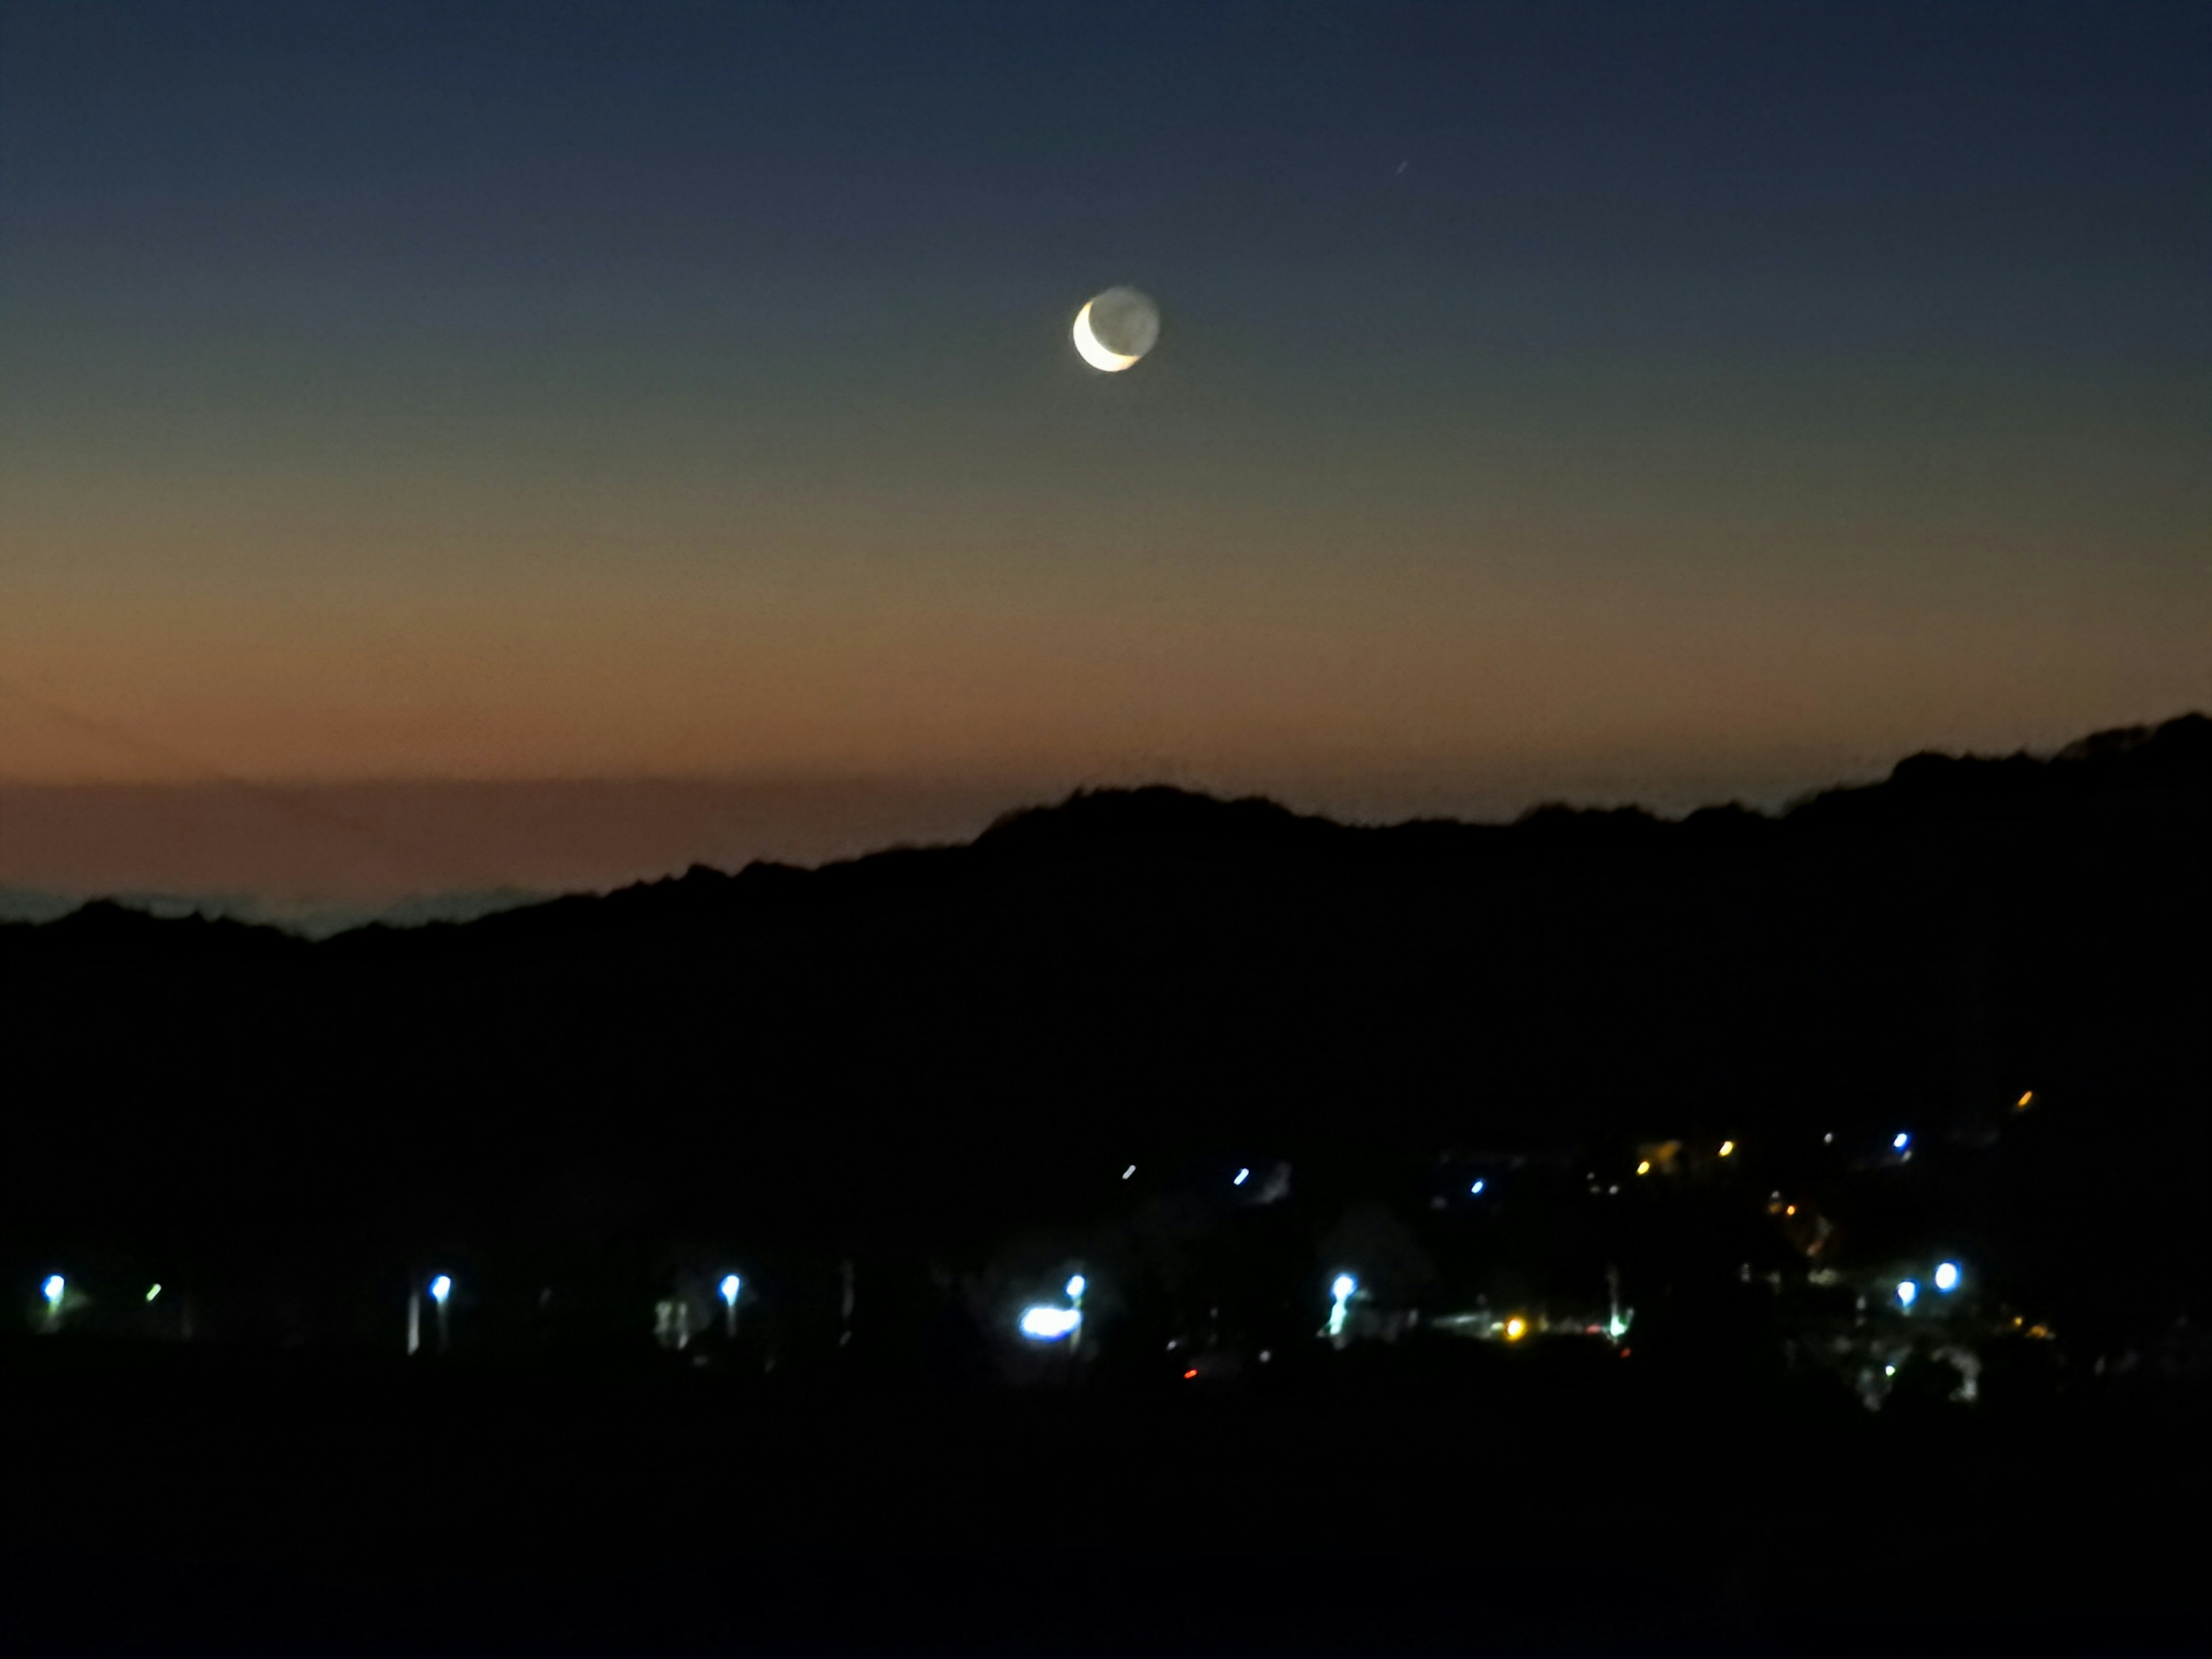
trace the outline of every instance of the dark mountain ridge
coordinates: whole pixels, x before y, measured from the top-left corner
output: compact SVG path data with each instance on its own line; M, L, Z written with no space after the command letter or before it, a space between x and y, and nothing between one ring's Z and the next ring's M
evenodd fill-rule
M2024 1090L2045 1103L2045 1196L2077 1216L2066 1249L2178 1284L2196 1258L2194 1173L2206 1163L2212 889L2212 720L2197 715L2086 739L2051 759L1911 757L1880 784L1826 792L1775 817L1725 806L1668 823L1641 811L1541 808L1504 827L1426 821L1371 829L1164 788L1097 792L1007 817L968 846L895 850L813 871L757 864L415 930L374 927L318 942L236 923L156 920L97 903L47 925L0 927L12 1143L0 1252L21 1273L59 1249L280 1265L285 1273L396 1273L422 1252L650 1253L684 1236L957 1249L1115 1202L1120 1170L1223 1157L1289 1158L1306 1190L1382 1190L1447 1145L1615 1146L1637 1135L1724 1133L1777 1147L1909 1124L1932 1140L1985 1141Z

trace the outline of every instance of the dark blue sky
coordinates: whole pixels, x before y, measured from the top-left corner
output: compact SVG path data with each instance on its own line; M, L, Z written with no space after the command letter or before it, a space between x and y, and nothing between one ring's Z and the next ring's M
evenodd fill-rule
M41 697L226 770L273 776L995 776L1031 784L1158 771L1344 805L1497 805L1517 793L1760 793L1928 744L2031 744L2211 701L2212 10L2196 5L1220 5L193 4L0 5L0 653ZM1094 376L1067 347L1073 310L1112 283L1145 287L1165 313L1161 349L1126 376ZM17 709L0 709L0 777L140 776L143 761Z

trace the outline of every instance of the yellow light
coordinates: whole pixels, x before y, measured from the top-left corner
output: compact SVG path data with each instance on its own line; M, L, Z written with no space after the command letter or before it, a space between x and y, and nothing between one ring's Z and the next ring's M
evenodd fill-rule
M1516 1315L1506 1322L1505 1333L1508 1341L1518 1341L1525 1335L1527 1328L1526 1322Z
M2016 1103L2016 1109L2024 1109L2031 1104L2033 1098L2033 1091L2024 1091Z
M1788 1216L1794 1216L1796 1212L1796 1206L1793 1205L1786 1206L1784 1213Z
M1719 1155L1723 1158L1731 1156L1735 1149L1735 1143L1731 1139L1723 1141L1719 1149Z
M1649 1160L1639 1162L1635 1171L1638 1176L1648 1176L1652 1167Z

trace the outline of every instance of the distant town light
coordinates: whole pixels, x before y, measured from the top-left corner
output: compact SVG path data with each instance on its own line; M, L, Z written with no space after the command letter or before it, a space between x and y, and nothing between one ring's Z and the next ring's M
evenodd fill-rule
M1934 1274L1934 1283L1939 1291L1948 1292L1955 1290L1960 1280L1960 1269L1956 1262L1946 1261L1937 1267Z
M1085 1291L1087 1281L1082 1274L1079 1273L1070 1277L1065 1287L1066 1294L1072 1299L1079 1299Z
M1914 1304L1918 1293L1918 1287L1915 1280L1906 1279L1899 1281L1896 1286L1896 1295L1901 1305L1908 1309Z
M152 1285L146 1292L144 1299L149 1304L155 1301L161 1292L162 1285L158 1282Z
M42 1285L42 1294L51 1308L58 1307L63 1299L66 1290L66 1281L61 1274L49 1275Z
M1724 1158L1732 1156L1735 1149L1735 1143L1730 1139L1723 1141L1719 1148L1719 1156Z
M1823 1140L1823 1145L1830 1145L1833 1143L1835 1138L1832 1132L1824 1133Z
M1477 1179L1471 1184L1470 1192L1471 1195L1480 1196L1486 1190L1486 1182L1482 1179Z
M2025 1109L2030 1106L2034 1097L2033 1091L2030 1090L2023 1092L2015 1103L2015 1109Z
M739 1275L732 1273L723 1277L719 1286L720 1292L726 1305L733 1307L742 1290L742 1280Z
M1886 1376L1893 1377L1896 1375L1897 1367L1893 1363L1885 1364L1884 1372Z
M1517 1315L1509 1318L1505 1323L1504 1334L1509 1341L1519 1341L1526 1334L1528 1328L1526 1321Z
M1240 1168L1231 1184L1240 1187L1244 1184L1249 1178L1250 1172L1249 1167Z
M442 1273L434 1278L428 1287L430 1297L441 1306L448 1300L453 1286L453 1282L449 1277Z
M1636 1167L1636 1174L1640 1176L1648 1176L1652 1167L1649 1160L1640 1161Z
M1131 1178L1136 1171L1137 1166L1133 1164L1126 1168L1121 1179L1126 1181Z
M1186 1369L1182 1375L1182 1380L1195 1380L1198 1376L1200 1372L1194 1368Z
M1079 1327L1083 1316L1075 1310L1039 1305L1026 1309L1020 1317L1019 1328L1024 1335L1033 1340L1053 1341L1069 1336Z
M1893 1136L1892 1143L1893 1149L1900 1152L1907 1149L1910 1144L1910 1134L1905 1132L1899 1132Z

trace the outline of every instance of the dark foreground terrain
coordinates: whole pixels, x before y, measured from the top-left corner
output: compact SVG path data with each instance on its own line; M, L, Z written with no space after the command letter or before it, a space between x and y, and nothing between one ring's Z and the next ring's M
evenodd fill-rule
M2079 1397L2018 1415L1904 1403L1875 1417L1826 1397L1756 1394L1719 1380L1519 1355L1480 1376L1435 1372L1406 1352L1343 1355L1276 1393L875 1393L821 1378L787 1388L675 1364L617 1370L481 1369L325 1353L131 1348L65 1340L14 1343L0 1358L0 1405L9 1429L0 1586L13 1652L1045 1654L2202 1652L2203 1411L2186 1398Z

